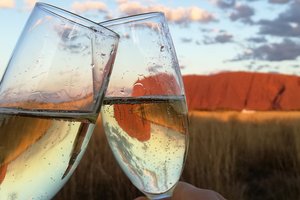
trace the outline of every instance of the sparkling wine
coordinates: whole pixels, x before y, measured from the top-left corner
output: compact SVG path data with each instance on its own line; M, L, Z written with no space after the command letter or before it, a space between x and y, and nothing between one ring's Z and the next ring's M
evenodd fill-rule
M27 113L26 116L11 114L0 114L0 199L6 200L17 199L51 199L69 178L72 173L78 164L86 148L95 124L83 119L65 118L38 116L36 113L31 115Z
M187 111L184 96L154 96L156 97L122 98L106 98L103 103L102 112L103 125L111 148L114 154L116 159L123 170L130 179L134 185L146 194L151 195L162 194L170 190L174 187L178 180L182 171L186 155L188 126Z

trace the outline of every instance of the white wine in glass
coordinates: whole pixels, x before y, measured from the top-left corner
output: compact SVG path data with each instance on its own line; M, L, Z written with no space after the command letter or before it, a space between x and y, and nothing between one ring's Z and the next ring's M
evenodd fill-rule
M37 3L30 16L15 48L12 56L0 83L0 200L51 199L68 180L79 163L84 153L96 122L107 85L116 52L119 36L114 32L93 22L72 13L44 3Z

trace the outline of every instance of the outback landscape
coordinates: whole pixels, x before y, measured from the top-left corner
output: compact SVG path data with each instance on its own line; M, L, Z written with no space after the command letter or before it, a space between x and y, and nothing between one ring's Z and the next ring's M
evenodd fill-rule
M214 113L208 112L190 112L190 146L186 164L181 180L186 181L199 187L216 190L228 199L244 200L257 199L297 199L300 195L300 139L299 135L300 129L300 113L256 113L254 118L252 113L243 114L235 112ZM72 177L55 199L69 199L71 193L72 199L132 199L141 194L128 180L118 166L111 153L100 124L93 135L86 153L82 161Z
M96 91L100 82L98 73L110 73L112 70L101 70L98 66L114 64L117 79L109 78L114 87L107 92L111 96L102 102L113 120L105 124L118 129L115 136L123 136L146 147L147 143L172 131L186 134L185 123L189 124L189 149L180 180L193 184L197 187L216 191L229 200L300 200L300 24L300 0L208 0L204 1L188 0L184 1L142 0L68 0L64 1L42 0L0 0L1 47L0 56L0 93L0 200L39 199L70 200L131 200L143 195L127 178L117 163L109 146L101 119L98 115L100 99ZM173 116L180 111L172 104L163 113L164 101L183 100L180 73L182 74L188 109L189 122L185 120L185 114L177 121ZM155 146L162 161L168 162L173 154L160 155L168 145L162 142L159 147ZM112 38L116 39L113 48L118 51L105 52ZM133 157L122 147L117 150L128 160ZM120 38L113 37L101 28L110 29L119 34ZM179 167L171 162L172 170L164 170L166 175ZM143 148L146 152L137 150L138 154L149 155L149 148ZM87 122L97 122L93 134L91 126ZM158 164L159 160L154 151L155 158L148 159ZM148 171L142 168L140 175L148 175ZM174 181L165 180L166 185L172 185ZM129 146L120 139L117 144ZM168 131L156 131L158 126ZM142 13L152 13L144 18ZM118 97L128 95L128 100ZM75 122L78 118L84 122Z
M201 188L214 189L228 199L237 200L267 200L300 199L300 112L298 112L300 103L297 91L299 91L299 78L295 76L274 74L242 73L226 73L209 76L184 76L185 87L189 109L190 127L190 144L188 156L181 180L191 183ZM99 119L85 156L74 174L66 185L56 196L55 200L74 199L133 199L141 194L128 180L118 166L114 159L107 142Z

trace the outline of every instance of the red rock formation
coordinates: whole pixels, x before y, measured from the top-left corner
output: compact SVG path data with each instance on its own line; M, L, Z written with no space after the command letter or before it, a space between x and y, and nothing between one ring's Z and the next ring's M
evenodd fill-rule
M121 105L114 105L114 112L115 118L118 123L127 134L141 141L146 141L150 139L150 128L151 122L145 117L139 116L135 110L145 109L144 105L136 105L125 104ZM150 95L173 95L180 94L180 88L174 76L164 73L154 76L147 77L144 79L139 80L134 84L132 92L132 96L134 97Z
M193 75L183 76L183 80L186 94L189 111L196 110L241 110L245 109L250 110L268 111L291 110L300 110L300 77L288 75L265 73L235 72L224 72L219 74L209 75ZM147 141L150 137L150 121L136 114L132 111L136 109L142 109L137 105L115 105L114 110L116 119L121 127L131 136L141 141ZM175 95L180 94L180 88L174 76L166 74L160 74L155 76L150 77L137 81L133 89L132 96L157 95Z
M265 73L235 72L225 72L217 74L204 76L205 75L189 75L183 77L187 99L187 102L189 110L241 110L245 109L252 110L268 111L273 110L300 110L300 77L288 75Z
M140 141L146 141L150 139L150 122L140 116L134 112L137 109L141 109L141 106L137 104L132 105L128 104L117 104L119 105L114 105L114 115L116 120L122 129L130 136L139 140Z

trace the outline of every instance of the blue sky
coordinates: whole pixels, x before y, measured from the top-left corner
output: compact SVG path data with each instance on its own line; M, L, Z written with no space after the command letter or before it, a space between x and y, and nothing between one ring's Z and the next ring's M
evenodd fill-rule
M101 21L112 18L151 11L163 11L167 18L181 68L183 74L193 74L214 73L219 71L242 70L268 72L281 71L282 73L297 74L300 66L300 0L184 0L113 0L79 0L75 1L69 0L43 0L46 2L77 13L95 21ZM4 70L21 31L36 0L0 0L0 74Z

